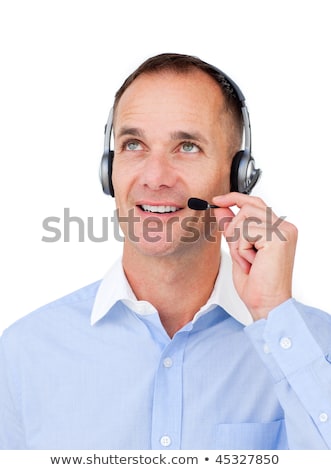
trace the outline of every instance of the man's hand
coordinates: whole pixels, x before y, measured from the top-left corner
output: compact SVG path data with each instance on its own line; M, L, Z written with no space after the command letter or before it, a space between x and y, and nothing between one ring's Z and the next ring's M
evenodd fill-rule
M228 243L233 263L233 276L234 284L239 295L249 310L254 320L258 320L267 317L270 310L292 297L292 276L297 236L297 230L294 225L275 215L270 208L259 198L233 192L213 198L212 203L221 207L214 212L221 225L223 220L224 235ZM236 215L231 211L230 206L237 206L240 210Z

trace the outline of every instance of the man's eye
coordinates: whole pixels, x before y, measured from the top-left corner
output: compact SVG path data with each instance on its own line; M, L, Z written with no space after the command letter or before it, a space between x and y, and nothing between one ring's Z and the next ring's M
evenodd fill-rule
M196 153L200 151L200 148L195 144L191 142L185 142L181 144L181 148L183 152L192 153Z
M141 144L137 141L129 141L124 144L124 149L126 150L133 151L142 150L142 148Z

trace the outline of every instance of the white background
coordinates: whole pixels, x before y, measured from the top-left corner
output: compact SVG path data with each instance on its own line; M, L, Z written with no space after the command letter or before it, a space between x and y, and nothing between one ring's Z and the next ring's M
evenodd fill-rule
M73 226L71 242L44 243L40 239L46 234L42 227L42 220L51 216L63 218L63 209L68 206L71 215L95 218L95 236L100 233L102 217L112 216L114 201L103 195L98 178L99 163L103 150L103 130L114 94L126 76L147 57L162 52L178 52L196 55L224 70L239 84L246 97L252 123L253 153L258 164L263 170L263 177L254 194L259 195L280 215L284 215L298 226L300 234L296 261L294 294L298 299L331 312L329 295L330 227L329 189L331 81L330 55L331 33L328 1L206 0L126 1L94 0L8 0L0 2L0 99L1 285L0 330L37 307L102 277L122 249L121 243L78 242L78 235Z

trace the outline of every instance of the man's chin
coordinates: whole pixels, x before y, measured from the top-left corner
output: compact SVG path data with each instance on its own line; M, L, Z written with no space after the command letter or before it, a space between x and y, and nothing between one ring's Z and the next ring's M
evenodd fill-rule
M160 237L155 236L154 240L140 239L139 242L131 242L126 239L125 244L131 247L127 246L128 249L147 257L159 257L157 258L176 256L177 258L185 254L185 252L191 251L197 249L199 244L198 242L193 243L188 241L184 239L184 241L179 237L170 241Z

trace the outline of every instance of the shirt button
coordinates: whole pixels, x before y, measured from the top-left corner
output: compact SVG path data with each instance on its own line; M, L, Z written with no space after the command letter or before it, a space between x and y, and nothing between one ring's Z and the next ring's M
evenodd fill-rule
M171 438L169 436L165 435L161 437L160 442L162 446L167 447L171 445Z
M290 338L286 337L282 337L280 340L280 344L281 348L286 350L291 348L292 346L292 342Z
M170 357L166 357L163 361L163 363L164 367L168 368L172 367L173 363L173 361Z
M319 417L319 421L324 423L325 422L328 420L328 414L324 412L320 414Z

